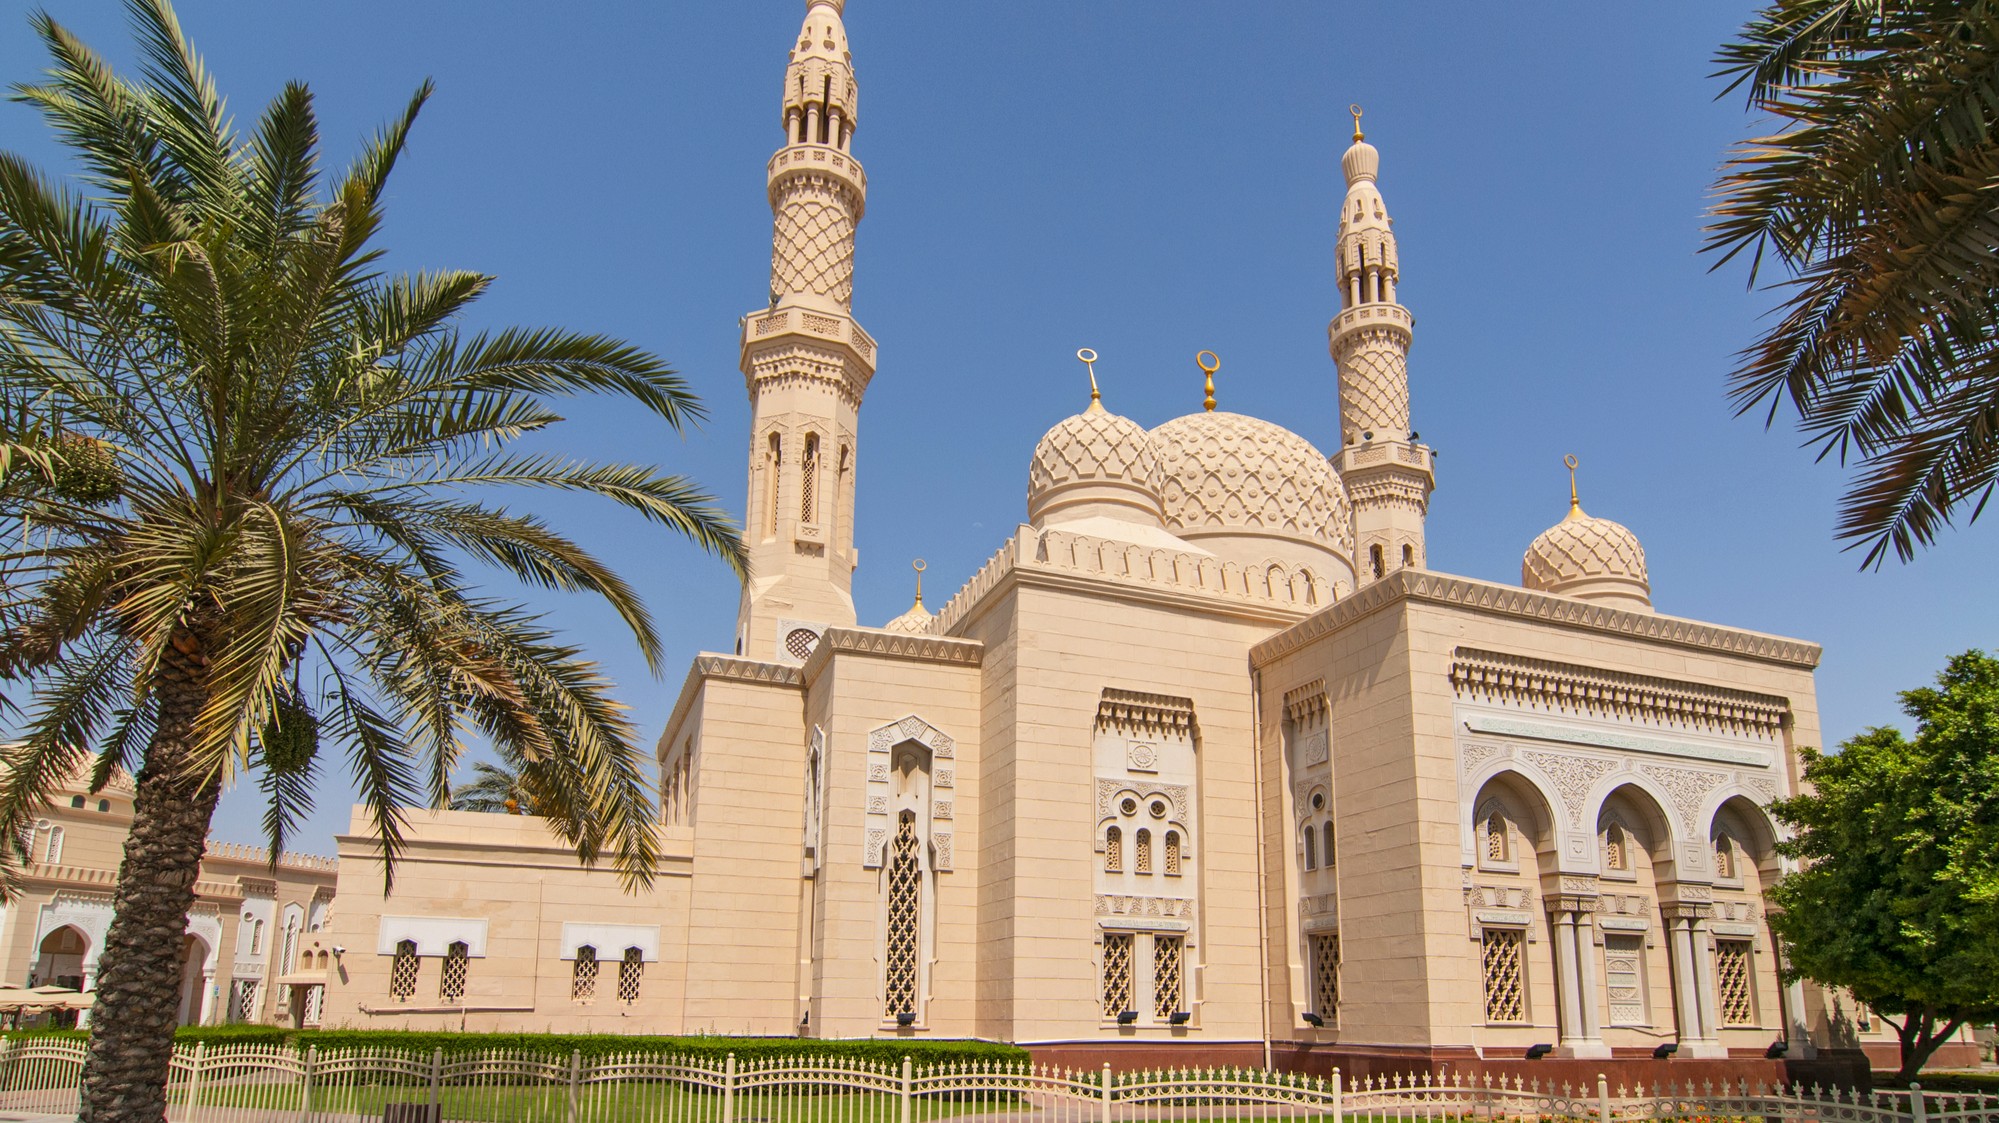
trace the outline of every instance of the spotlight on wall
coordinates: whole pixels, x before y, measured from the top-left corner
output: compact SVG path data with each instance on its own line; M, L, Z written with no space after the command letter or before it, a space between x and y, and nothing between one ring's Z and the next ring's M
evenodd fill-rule
M913 1026L916 1020L916 1014L912 1011L903 1011L896 1014L896 1024L900 1027L908 1027Z
M1533 1060L1539 1060L1553 1052L1554 1046L1548 1043L1539 1043L1529 1047L1526 1053L1526 1059Z
M1138 1015L1137 1011L1133 1010L1125 1010L1118 1014L1116 1021L1118 1025L1122 1026L1133 1025L1137 1021Z
M1677 1051L1678 1043L1663 1043L1655 1047L1652 1053L1653 1059L1665 1060L1671 1058Z
M1191 1018L1191 1013L1188 1011L1178 1011L1171 1014L1169 1018L1169 1024L1175 1026L1187 1025Z
M1308 1024L1314 1027L1323 1027L1324 1023L1323 1017L1316 1013L1307 1011L1302 1014L1303 1020Z
M1372 431L1363 431L1363 440L1371 442L1374 435Z
M331 948L333 954L336 958L344 955L345 950L344 946L336 945Z
M1765 1054L1766 1059L1778 1059L1786 1056L1788 1049L1788 1041L1783 1039L1774 1040L1766 1049Z

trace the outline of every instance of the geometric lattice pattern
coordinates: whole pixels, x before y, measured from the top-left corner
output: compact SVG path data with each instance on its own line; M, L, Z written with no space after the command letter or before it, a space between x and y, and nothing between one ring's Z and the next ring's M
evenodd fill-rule
M1184 1005L1183 937L1161 934L1153 937L1154 957L1153 984L1155 1015L1163 1020L1180 1011Z
M246 978L238 983L237 1007L233 1014L233 1020L241 1022L252 1022L257 1020L260 980Z
M807 436L802 466L800 522L811 524L817 523L817 500L816 489L819 466L819 451L818 438L816 434Z
M1614 1025L1643 1025L1647 1022L1643 967L1643 936L1635 933L1604 933L1605 974L1610 1023Z
M439 995L441 1001L454 1002L462 1000L465 994L469 963L467 944L457 942L450 944L441 969Z
M395 1001L408 1001L414 995L420 964L414 941L405 940L398 943L390 973L390 992Z
M1606 826L1603 837L1604 867L1612 871L1625 871L1629 869L1628 863L1627 840L1623 829L1620 825L1613 823Z
M1490 861L1506 861L1508 856L1508 841L1507 824L1499 814L1492 814L1485 822L1485 858Z
M1647 565L1642 545L1629 529L1614 521L1585 515L1576 507L1569 515L1534 539L1523 556L1522 585L1533 590L1553 589L1568 581L1587 577L1618 576L1648 583Z
M644 970L643 951L637 947L627 948L619 968L618 989L619 1002L630 1006L637 1002L640 996Z
M1123 837L1120 827L1113 826L1107 829L1105 845L1104 871L1109 872L1121 872L1123 868Z
M1149 829L1140 829L1136 835L1135 869L1137 873L1146 874L1152 873L1152 835Z
M1743 940L1717 940L1715 956L1721 1020L1724 1025L1747 1025L1755 1022L1751 966L1751 944Z
M572 972L572 1001L584 1005L593 1004L596 995L599 966L594 947L586 945L577 949Z
M1129 933L1104 933L1102 971L1102 997L1104 1017L1111 1021L1134 1006L1133 966L1133 935Z
M1734 849L1731 839L1726 836L1716 837L1714 844L1715 866L1714 873L1717 878L1732 880L1737 877Z
M1482 941L1485 1015L1489 1023L1517 1023L1526 1021L1523 962L1524 930L1503 928L1484 928Z
M1313 986L1312 991L1313 1011L1330 1025L1337 1025L1339 990L1339 947L1337 934L1315 934L1310 937L1310 954Z
M851 208L843 198L844 188L831 178L803 175L784 181L785 196L776 210L772 262L772 288L775 293L830 295L843 310L851 304L855 224Z
M1405 353L1398 333L1362 331L1342 338L1341 353L1335 359L1338 370L1342 431L1358 441L1365 432L1374 432L1378 438L1400 440L1409 428L1409 393Z
M807 628L797 628L788 633L785 639L785 650L794 658L802 660L810 656L817 644L819 638L817 634Z
M1164 872L1170 876L1179 876L1182 871L1182 859L1180 834L1176 831L1168 831L1165 836L1164 853Z
M1061 421L1047 431L1035 447L1029 470L1028 505L1030 520L1038 514L1040 496L1051 487L1081 482L1105 482L1126 484L1157 495L1161 482L1159 464L1146 430L1129 419L1102 409L1091 409Z
M1311 540L1350 554L1353 544L1351 507L1339 474L1318 450L1303 438L1267 421L1227 412L1201 412L1165 422L1149 434L1162 476L1160 488L1166 528L1174 531L1237 527Z
M921 901L921 870L914 814L905 811L901 815L888 872L887 932L885 964L886 1018L915 1013L918 984Z

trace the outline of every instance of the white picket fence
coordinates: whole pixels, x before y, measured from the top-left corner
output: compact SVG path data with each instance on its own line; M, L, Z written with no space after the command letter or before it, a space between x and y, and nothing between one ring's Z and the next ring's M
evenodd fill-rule
M643 1054L592 1058L515 1051L419 1056L378 1049L328 1049L238 1044L177 1050L169 1088L169 1123L510 1123L1254 1123L1324 1120L1334 1123L1668 1123L1999 1123L1999 1098L1922 1092L1872 1093L1735 1086L1613 1088L1600 1077L1593 1088L1545 1087L1529 1081L1441 1079L1415 1075L1353 1082L1248 1069L1183 1069L1119 1073L974 1063L916 1066L805 1057L737 1062ZM0 1041L0 1116L10 1119L74 1116L86 1045L75 1039L19 1038Z

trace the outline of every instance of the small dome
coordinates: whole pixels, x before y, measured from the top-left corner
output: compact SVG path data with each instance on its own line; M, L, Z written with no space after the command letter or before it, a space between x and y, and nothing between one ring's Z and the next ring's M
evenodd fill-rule
M1522 585L1528 588L1641 611L1651 611L1649 580L1644 550L1634 533L1617 522L1587 515L1573 498L1567 517L1532 540L1522 560Z
M1150 433L1163 477L1160 490L1166 526L1189 540L1237 534L1293 540L1337 556L1350 567L1353 551L1352 516L1342 479L1326 457L1304 438L1268 421L1229 412L1202 412L1167 421Z
M927 610L919 597L909 610L883 625L884 630L908 634L927 634L931 632L936 615Z
M1377 149L1363 140L1356 140L1344 153L1341 161L1342 169L1346 182L1350 185L1362 180L1373 180L1377 177L1379 168L1379 154Z
M1027 502L1028 520L1037 527L1058 514L1064 519L1101 515L1158 526L1160 518L1159 465L1146 430L1131 420L1107 411L1095 400L1086 411L1058 422L1038 442L1031 462Z

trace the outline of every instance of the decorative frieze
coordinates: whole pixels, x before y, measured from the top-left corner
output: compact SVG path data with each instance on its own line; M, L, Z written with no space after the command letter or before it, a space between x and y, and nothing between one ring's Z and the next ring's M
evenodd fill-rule
M1301 724L1317 720L1323 721L1329 711L1323 679L1319 679L1285 692L1283 700L1285 719Z
M1778 739L1791 714L1784 698L1695 683L1602 669L1459 646L1449 677L1459 696L1628 722L1686 727L1712 733Z
M1130 734L1145 734L1163 738L1192 738L1194 730L1194 712L1192 699L1107 688L1103 691L1096 717L1097 732L1112 731Z
M869 731L868 740L867 783L864 798L864 867L872 869L881 868L891 830L892 797L891 784L892 753L897 745L913 742L929 750L928 772L932 791L928 805L919 804L918 811L929 817L933 869L941 872L953 870L955 740L920 717L911 715Z
M1601 778L1619 769L1621 762L1611 759L1530 750L1521 752L1521 758L1537 767L1553 781L1564 805L1572 828L1580 828L1587 805L1588 793Z

